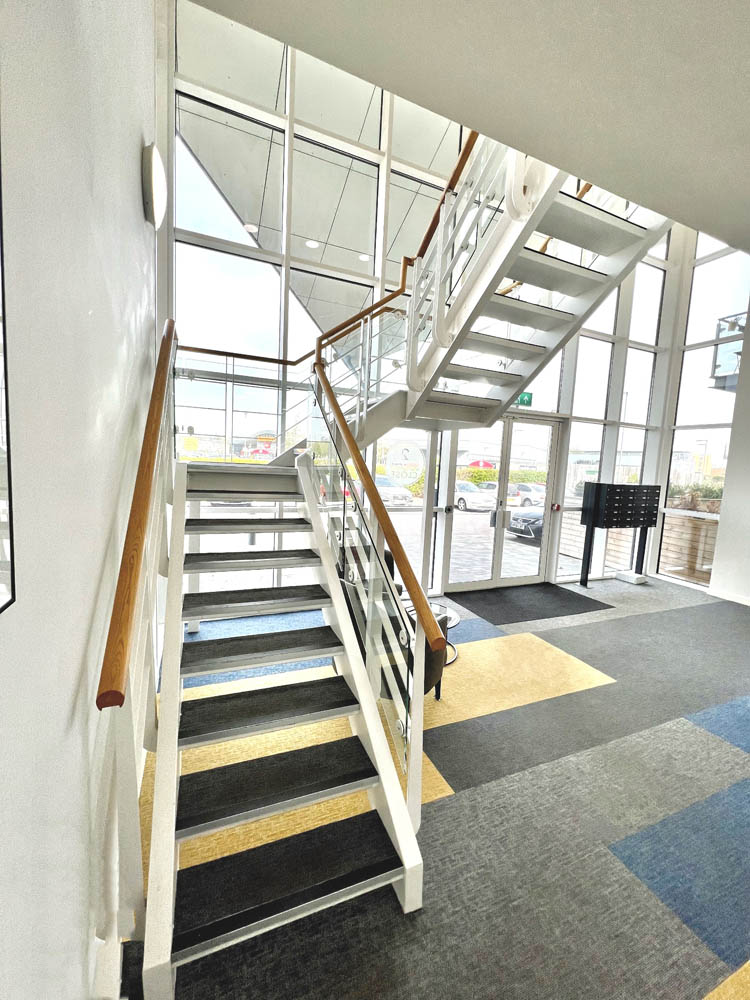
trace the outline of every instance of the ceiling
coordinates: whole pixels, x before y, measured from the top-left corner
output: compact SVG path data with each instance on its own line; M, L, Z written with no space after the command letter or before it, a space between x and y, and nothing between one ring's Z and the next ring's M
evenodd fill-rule
M586 2L579 0L513 0L450 0L384 0L366 5L342 0L284 0L199 0L201 5L283 41L455 121L460 122L741 249L750 250L750 9L747 0L642 0Z

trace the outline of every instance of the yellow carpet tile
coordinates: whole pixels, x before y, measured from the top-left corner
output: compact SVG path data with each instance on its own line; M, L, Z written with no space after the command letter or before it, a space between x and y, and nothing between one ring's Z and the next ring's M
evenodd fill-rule
M750 962L748 962L731 975L706 996L705 1000L748 1000L750 996Z
M425 699L425 729L474 718L523 705L614 682L612 678L532 634L521 633L460 644L457 662L446 669L443 679L442 698L437 702L432 694Z

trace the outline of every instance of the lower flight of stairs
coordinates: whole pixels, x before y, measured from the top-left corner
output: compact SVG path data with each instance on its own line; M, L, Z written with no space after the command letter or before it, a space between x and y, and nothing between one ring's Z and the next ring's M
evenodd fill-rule
M231 584L237 573L263 574L262 585L185 592L182 611L183 622L242 619L248 628L226 637L184 640L180 665L182 678L178 748L188 750L348 717L352 736L183 774L179 780L174 844L363 790L377 797L382 779L362 739L362 707L346 677L347 652L311 524L298 489L296 468L238 473L233 468L189 466L187 536L200 539L201 550L185 553L185 579L212 572ZM172 969L262 932L404 878L405 867L377 809L180 870L177 875L172 944ZM334 661L329 676L294 682L294 673L273 675L268 685L245 691L230 684L224 694L184 699L184 681L255 669L324 658ZM141 979L142 947L134 942L125 947L121 995L132 999L144 996ZM300 627L292 619L275 617L310 610L321 611L325 623ZM282 547L255 549L251 544L270 535ZM283 548L287 533L293 533L295 549ZM261 629L252 626L258 615L269 617ZM232 551L223 551L215 541L223 538ZM205 516L194 517L197 499ZM242 535L251 543L243 548L236 541ZM230 747L226 758L237 759ZM279 584L268 586L271 575Z

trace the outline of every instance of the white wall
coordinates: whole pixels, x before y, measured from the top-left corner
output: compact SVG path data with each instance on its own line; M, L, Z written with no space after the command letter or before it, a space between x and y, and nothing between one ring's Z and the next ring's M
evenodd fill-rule
M109 721L93 707L97 675L154 360L154 232L143 219L140 188L140 147L154 138L154 0L67 0L50 3L5 0L0 27L0 105L7 326L17 602L0 616L0 772L2 779L0 882L3 916L0 938L0 996L13 1000L80 1000L90 995L93 905L98 886L91 884L90 803L97 742Z
M750 358L746 358L741 367L736 400L718 532L709 592L718 597L750 605L750 492Z

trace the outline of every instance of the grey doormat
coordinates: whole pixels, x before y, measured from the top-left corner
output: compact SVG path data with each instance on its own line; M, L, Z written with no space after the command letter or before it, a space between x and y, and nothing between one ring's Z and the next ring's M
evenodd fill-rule
M496 625L553 618L607 609L613 606L549 583L497 588L466 592L446 592L452 599L480 617Z

